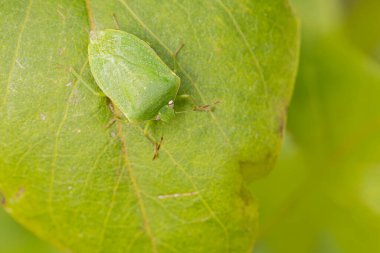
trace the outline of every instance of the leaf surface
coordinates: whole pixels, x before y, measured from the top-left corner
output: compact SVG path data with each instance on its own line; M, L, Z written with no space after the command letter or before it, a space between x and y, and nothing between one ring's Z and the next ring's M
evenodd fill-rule
M298 24L285 0L269 1L156 1L152 0L76 1L43 1L39 0L9 1L2 0L0 47L1 62L0 81L0 190L4 198L4 208L15 218L35 233L65 251L74 252L247 252L255 241L257 217L256 205L245 188L241 165L253 164L253 168L271 167L281 142L284 121L297 65L298 47ZM213 113L193 112L179 114L170 125L157 124L155 131L163 134L164 140L158 160L152 162L153 146L142 134L143 125L118 122L109 128L104 128L114 116L109 107L107 99L95 96L67 69L74 68L86 82L96 87L87 65L87 48L90 29L117 28L114 15L122 30L132 33L149 43L169 67L174 68L172 55L181 44L185 44L177 59L176 70L182 81L179 94L191 94L200 105L221 101Z

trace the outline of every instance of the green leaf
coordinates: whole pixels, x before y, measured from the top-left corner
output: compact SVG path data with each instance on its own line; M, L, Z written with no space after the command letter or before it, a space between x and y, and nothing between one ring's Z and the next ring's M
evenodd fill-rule
M264 170L271 166L281 143L284 120L297 65L298 47L298 23L285 0L267 1L179 1L129 0L99 1L60 1L3 1L1 14L0 55L2 59L0 74L0 190L5 199L4 207L14 218L38 235L63 250L73 252L247 252L255 241L257 218L256 204L245 189L246 181L241 171L241 165L255 164ZM178 56L177 71L182 80L181 93L191 94L201 105L221 101L213 112L191 112L179 115L170 125L158 124L155 131L162 131L164 142L157 160L152 162L153 146L142 134L142 125L126 124L119 121L107 130L105 126L113 117L107 99L95 96L67 70L71 67L77 70L85 81L95 86L87 63L87 49L90 26L97 29L115 28L115 15L121 29L136 35L149 43L168 66L173 67L172 55L181 44L186 44Z
M256 252L287 252L302 253L309 252L333 253L380 252L380 245L378 240L380 233L379 183L380 159L379 155L380 149L380 103L379 99L380 89L380 66L368 58L337 30L323 31L316 31L313 26L304 26L304 32L299 73L294 96L289 111L289 126L288 141L278 165L268 179L256 182L252 187L261 206L262 220L259 245Z
M293 0L289 1L296 7L296 13L300 18L303 28L307 27L306 29L302 29L304 33L313 33L313 31L326 32L331 30L341 23L343 13L342 8L342 0L311 0L307 1L301 0Z
M380 58L380 33L378 32L380 28L380 18L379 14L380 6L380 2L376 0L360 0L352 3L347 12L345 19L345 30L351 40L359 47L372 56L374 56L379 62Z
M14 221L0 208L0 252L5 253L23 253L28 252L49 253L53 253L57 251L55 251L45 243L40 241Z

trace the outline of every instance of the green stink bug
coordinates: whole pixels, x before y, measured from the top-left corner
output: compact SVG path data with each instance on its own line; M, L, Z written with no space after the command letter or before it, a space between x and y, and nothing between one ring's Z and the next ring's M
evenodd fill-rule
M130 122L139 122L157 119L164 121L169 121L174 115L174 103L180 84L180 78L165 64L148 44L135 36L129 33L118 30L107 29L102 31L91 32L88 50L90 68L97 84L104 93L120 110Z
M169 122L175 115L174 104L180 85L180 78L167 66L147 43L133 35L119 30L107 29L102 31L92 31L90 35L90 43L88 47L89 62L92 73L97 84L102 91L124 115L129 122L148 122L145 126L144 133L147 138L155 144L155 151L153 160L157 157L163 138L158 142L153 140L148 133L148 128L154 120L159 120L165 122ZM192 111L208 111L212 108L208 105L194 106ZM189 98L194 102L189 95L181 95L180 98ZM94 90L82 80L85 85L96 94ZM174 58L183 45L173 56ZM75 75L80 78L78 74L74 72Z

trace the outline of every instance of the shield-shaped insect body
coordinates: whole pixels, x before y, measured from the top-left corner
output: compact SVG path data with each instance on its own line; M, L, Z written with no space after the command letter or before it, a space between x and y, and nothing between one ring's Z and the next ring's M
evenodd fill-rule
M167 66L147 43L131 34L118 30L107 29L102 31L91 32L88 50L90 69L98 85L107 97L116 105L129 121L138 122L155 119L161 110L169 105L169 102L174 101L180 85L180 78Z

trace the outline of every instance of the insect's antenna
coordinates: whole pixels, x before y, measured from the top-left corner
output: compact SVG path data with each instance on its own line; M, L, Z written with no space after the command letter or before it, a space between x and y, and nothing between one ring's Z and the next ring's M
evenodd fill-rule
M174 52L173 57L176 58L178 54L182 49L185 45L183 42L178 49Z
M119 31L120 29L120 25L118 21L117 17L115 13L113 13L112 16L116 26Z

